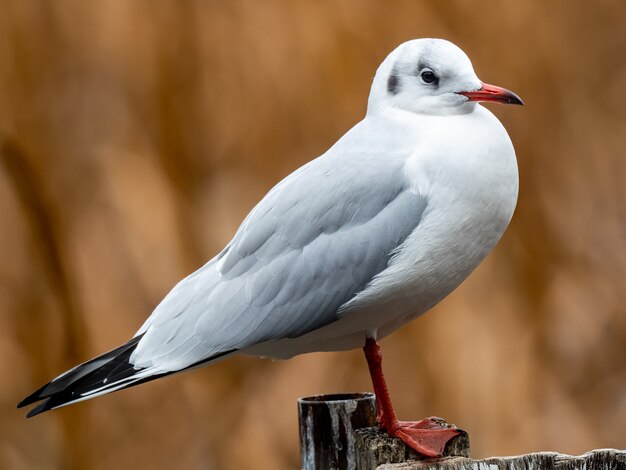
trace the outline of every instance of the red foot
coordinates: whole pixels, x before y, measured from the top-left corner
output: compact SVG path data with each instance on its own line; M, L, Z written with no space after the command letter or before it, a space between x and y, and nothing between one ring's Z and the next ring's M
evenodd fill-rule
M417 452L428 457L437 457L442 455L448 441L461 432L455 428L449 427L443 419L435 417L426 418L418 422L408 422L398 421L392 406L387 387L382 370L382 355L375 339L367 337L364 349L374 388L378 412L377 419L380 428L385 431L391 436L399 439Z
M446 426L441 418L432 417L416 422L397 421L386 430L389 435L400 439L406 445L423 455L429 457L438 457L442 455L449 440L461 433L455 428L451 428Z

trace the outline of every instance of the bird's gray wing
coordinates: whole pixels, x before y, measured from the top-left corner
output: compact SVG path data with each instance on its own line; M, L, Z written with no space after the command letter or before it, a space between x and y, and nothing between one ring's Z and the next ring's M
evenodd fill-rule
M426 204L425 197L410 189L403 175L405 158L362 148L351 151L332 149L325 155L311 162L282 181L253 209L223 252L202 268L179 283L157 308L139 332L144 334L132 358L137 367L152 367L175 370L225 351L240 349L268 340L299 336L336 320L338 309L361 291L375 276L386 268L395 251L418 225Z

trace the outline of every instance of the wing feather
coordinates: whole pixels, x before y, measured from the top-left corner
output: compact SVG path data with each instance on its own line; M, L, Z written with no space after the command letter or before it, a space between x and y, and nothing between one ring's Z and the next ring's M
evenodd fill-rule
M335 321L338 309L366 287L387 265L396 250L418 225L427 203L425 198L409 188L403 170L406 154L385 155L368 150L368 146L336 145L328 153L304 166L277 185L250 213L224 251L200 269L179 283L162 302L138 333L143 335L130 359L137 365L167 371L176 370L220 352L244 348L268 340L299 336Z

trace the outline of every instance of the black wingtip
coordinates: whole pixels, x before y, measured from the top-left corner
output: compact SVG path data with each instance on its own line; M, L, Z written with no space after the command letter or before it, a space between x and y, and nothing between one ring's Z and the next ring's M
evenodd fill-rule
M32 404L41 400L46 397L41 396L44 391L48 386L51 383L49 382L34 392L29 395L17 404L18 409Z
M70 370L53 380L47 383L18 403L17 408L21 408L62 393L69 387L80 382L87 377L92 375L112 361L123 357L125 358L132 352L143 335L138 335L119 347L82 364ZM47 410L42 410L28 416L30 417ZM54 406L49 406L50 409L59 405L57 402ZM38 409L36 407L33 412Z
M47 399L41 403L31 410L28 413L26 417L31 418L51 409L51 408L47 406L50 399Z
M94 396L131 387L169 375L196 367L232 353L236 350L225 351L200 361L178 371L158 373L129 381L120 387L114 387L115 384L124 382L128 379L133 377L138 370L130 363L129 358L141 337L135 337L123 346L74 368L52 381L22 400L16 407L20 408L44 400L40 403L27 414L28 419L47 411L72 403L93 397L88 393L96 389L103 391ZM106 382L112 390L104 391L103 386Z

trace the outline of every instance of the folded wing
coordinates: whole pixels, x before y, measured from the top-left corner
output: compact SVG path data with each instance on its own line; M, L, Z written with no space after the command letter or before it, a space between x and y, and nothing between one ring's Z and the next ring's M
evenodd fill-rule
M381 155L364 151L359 154L339 154L331 149L330 153L311 162L281 182L249 214L232 241L220 255L178 284L162 302L138 333L144 335L130 358L135 367L153 369L157 372L178 370L222 352L245 348L266 340L299 336L335 321L339 307L359 293L375 276L386 268L395 251L418 225L426 205L424 197L408 188L402 170L405 159L390 156L388 161L380 162Z

